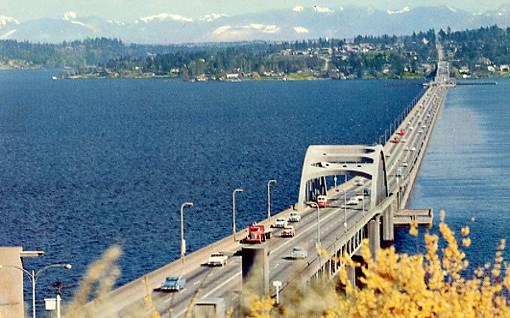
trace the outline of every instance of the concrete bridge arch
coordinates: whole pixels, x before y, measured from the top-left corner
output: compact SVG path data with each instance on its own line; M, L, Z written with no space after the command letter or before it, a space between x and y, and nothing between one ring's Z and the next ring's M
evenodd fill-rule
M302 170L298 202L298 208L303 209L307 201L314 201L317 195L327 195L328 186L325 177L342 175L361 176L371 180L370 188L371 198L370 208L374 208L389 195L388 180L384 151L382 145L367 146L365 145L313 145L308 147L305 157Z

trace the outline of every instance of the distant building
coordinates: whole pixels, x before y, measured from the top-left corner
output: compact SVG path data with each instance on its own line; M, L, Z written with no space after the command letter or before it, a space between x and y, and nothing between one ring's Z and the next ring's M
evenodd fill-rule
M227 73L226 76L227 79L239 79L239 73Z
M464 74L470 74L470 70L468 66L462 66L459 71L459 73Z

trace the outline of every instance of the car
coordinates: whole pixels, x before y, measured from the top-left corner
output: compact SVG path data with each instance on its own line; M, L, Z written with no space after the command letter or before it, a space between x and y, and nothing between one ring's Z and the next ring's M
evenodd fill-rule
M164 281L158 289L160 291L167 292L174 291L178 291L182 290L185 286L186 284L186 280L184 277L180 276L172 276L170 277L166 277L165 281Z
M228 256L221 252L215 252L210 255L207 265L212 266L223 266L227 265L228 260Z
M358 178L355 182L355 185L358 186L363 186L364 182L363 184L363 180L359 179Z
M307 258L307 251L301 247L297 246L293 248L290 255L290 258L295 259L303 259Z
M394 143L399 143L401 142L401 138L396 136L392 139L391 138L391 142Z
M404 129L400 129L397 133L402 136L406 134L408 132Z
M412 126L411 126L407 129L411 131L415 128Z
M294 237L295 235L295 230L293 226L285 226L282 231L281 233L281 237Z
M407 162L403 162L401 163L402 167L408 167L408 163Z
M297 212L291 212L288 219L288 222L300 222L301 218L301 215Z
M364 200L364 196L362 195L358 195L355 197L358 201L359 202Z
M345 203L348 205L358 205L359 201L358 201L357 197L352 197Z
M421 134L425 131L422 130L419 130L418 133Z
M370 192L369 189L365 189L367 188L363 189L363 195L366 196L370 196Z
M275 222L271 225L271 227L278 228L283 228L287 226L287 220L286 220L283 218L277 218Z

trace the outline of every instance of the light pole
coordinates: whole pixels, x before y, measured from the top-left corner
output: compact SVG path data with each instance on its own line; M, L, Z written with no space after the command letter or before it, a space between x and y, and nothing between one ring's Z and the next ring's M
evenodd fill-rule
M181 256L182 264L184 264L184 260L186 249L186 244L184 238L184 208L187 207L193 207L193 203L191 202L186 202L181 205L180 213L181 221Z
M271 222L271 197L270 188L271 184L276 184L278 180L272 179L268 181L267 188L267 198L268 210L267 208L268 216L268 220L270 224Z
M365 211L365 194L364 179L362 181L362 208L364 214Z
M45 271L52 268L64 268L68 270L72 268L72 264L53 264L46 266L36 272L35 270L29 271L21 267L13 265L0 265L0 269L5 268L13 268L21 271L29 277L32 283L32 318L36 318L36 282L39 276Z
M400 189L400 179L402 175L402 168L400 167L399 166L396 170L396 176L395 174L397 181L397 203L399 209L400 207L400 194L401 196Z
M344 225L343 223L345 231L347 230L347 221L346 217L347 205L347 197L346 195L347 193L345 189L343 190L344 194Z
M235 236L236 232L236 193L245 191L241 188L237 188L233 191L232 196L232 211L233 233L234 243L236 240Z
M321 245L321 243L320 236L321 238L320 229L320 209L318 204L314 202L311 202L311 206L314 207L316 207L317 215L317 245L320 249Z

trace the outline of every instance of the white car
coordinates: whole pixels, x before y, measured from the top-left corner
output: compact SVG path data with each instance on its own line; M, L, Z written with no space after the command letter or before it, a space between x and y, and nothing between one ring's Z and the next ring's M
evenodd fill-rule
M228 256L220 252L215 252L210 255L207 265L212 266L223 266L227 265L228 260Z
M359 202L357 197L352 197L345 203L348 205L358 205Z
M285 228L287 225L287 220L286 220L283 218L277 218L275 222L271 226L275 228Z
M298 246L297 246L293 248L290 255L290 258L295 259L303 259L307 258L307 251L304 249Z
M297 212L291 212L288 219L288 222L300 222L301 218L301 215Z

